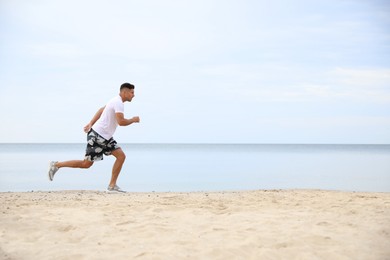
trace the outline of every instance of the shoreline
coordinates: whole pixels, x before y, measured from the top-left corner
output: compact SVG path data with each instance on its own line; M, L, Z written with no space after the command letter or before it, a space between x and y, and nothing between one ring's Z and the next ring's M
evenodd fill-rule
M71 191L0 192L0 257L6 259L29 259L32 255L41 259L105 259L109 258L124 259L165 259L169 258L212 259L234 258L249 259L283 259L288 258L309 259L313 258L362 259L385 259L390 257L390 250L388 246L390 239L390 192L362 192L315 190L290 190L215 191L183 192L130 192L122 194L111 194L101 191Z

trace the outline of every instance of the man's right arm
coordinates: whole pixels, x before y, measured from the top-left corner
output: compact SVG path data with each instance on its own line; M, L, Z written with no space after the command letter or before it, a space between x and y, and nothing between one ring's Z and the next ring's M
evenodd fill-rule
M84 132L88 133L92 127L100 117L102 114L105 107L106 106L102 107L96 112L96 113L91 120L84 128Z

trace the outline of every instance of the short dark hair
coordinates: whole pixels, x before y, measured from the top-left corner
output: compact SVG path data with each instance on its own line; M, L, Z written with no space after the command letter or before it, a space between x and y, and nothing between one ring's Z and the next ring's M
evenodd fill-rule
M123 83L120 88L120 90L125 89L123 88L131 89L129 90L134 89L135 89L135 86L133 84L127 83Z

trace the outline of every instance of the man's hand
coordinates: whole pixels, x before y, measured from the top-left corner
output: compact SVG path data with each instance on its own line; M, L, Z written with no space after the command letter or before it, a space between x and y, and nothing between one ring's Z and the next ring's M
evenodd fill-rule
M92 126L91 122L90 124L89 122L84 128L84 132L87 133L91 130Z
M134 123L139 123L140 122L140 118L137 116L136 116L131 119Z

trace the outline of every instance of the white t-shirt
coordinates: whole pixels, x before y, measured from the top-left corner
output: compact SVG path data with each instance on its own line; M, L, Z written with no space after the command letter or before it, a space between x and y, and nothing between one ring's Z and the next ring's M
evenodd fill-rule
M124 113L124 104L121 97L118 94L118 96L110 100L105 107L100 118L99 118L93 126L94 131L95 131L107 140L111 139L118 125L118 123L116 119L116 113Z

